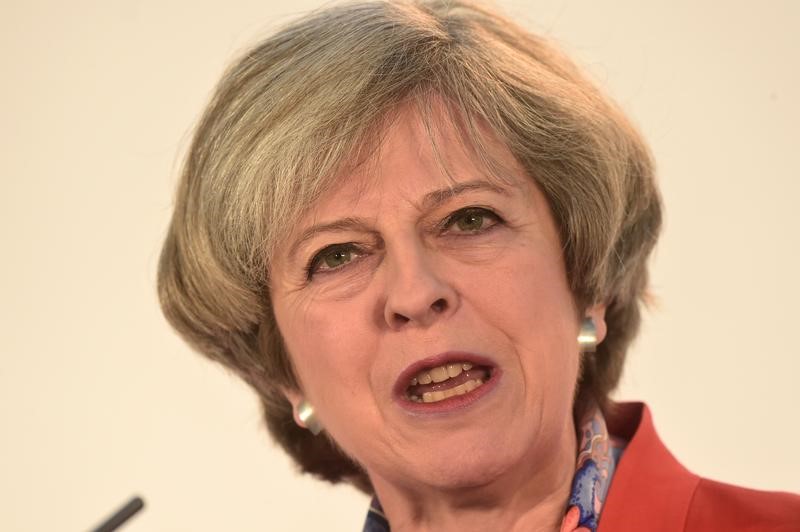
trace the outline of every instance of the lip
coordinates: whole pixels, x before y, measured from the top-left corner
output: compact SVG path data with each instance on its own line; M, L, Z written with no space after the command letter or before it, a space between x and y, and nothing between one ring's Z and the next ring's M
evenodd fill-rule
M447 352L425 358L415 362L401 372L393 388L394 399L403 409L415 413L437 413L462 408L478 400L494 389L502 372L493 361L486 357L472 353L464 352ZM412 378L424 369L444 365L454 362L467 362L477 366L485 366L491 368L491 376L483 385L467 394L454 396L434 403L419 403L409 400L406 396L406 390Z

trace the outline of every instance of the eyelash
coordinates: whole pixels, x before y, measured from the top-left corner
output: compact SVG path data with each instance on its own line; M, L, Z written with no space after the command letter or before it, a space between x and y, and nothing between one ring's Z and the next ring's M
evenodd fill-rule
M442 233L448 230L461 218L467 215L477 215L491 220L490 224L486 228L482 225L478 230L472 231L462 231L466 235L475 235L484 233L504 221L499 215L489 208L476 206L470 206L458 210L451 214L445 220L439 224Z
M327 254L335 252L347 252L359 254L359 253L363 253L363 249L354 243L341 243L327 246L315 253L305 268L306 278L310 281L315 274L321 273L317 269L324 259ZM330 268L326 271L335 271L347 265L345 265L333 268Z
M483 225L475 231L466 230L455 236L462 237L480 235L505 222L497 213L487 207L471 206L457 210L437 224L440 234L445 234L462 218L468 215L477 215L489 220L489 225L485 227ZM339 243L327 246L315 253L306 265L305 270L307 280L311 281L314 275L325 272L333 272L346 267L358 258L354 259L342 265L321 271L317 269L328 254L336 252L345 252L360 255L365 254L364 248L354 243Z

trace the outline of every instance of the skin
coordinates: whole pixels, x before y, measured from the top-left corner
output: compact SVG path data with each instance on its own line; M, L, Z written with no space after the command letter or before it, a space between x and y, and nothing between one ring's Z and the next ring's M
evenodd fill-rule
M559 530L575 466L576 441L571 412L580 356L576 338L584 314L594 319L600 340L605 334L602 305L577 310L569 288L557 230L544 196L504 146L495 144L493 156L508 169L507 184L488 177L462 147L452 126L441 120L435 135L451 177L446 176L436 161L428 135L412 107L400 109L374 162L339 180L337 188L323 197L298 224L273 262L270 288L275 315L302 389L284 391L295 407L305 398L312 404L328 436L366 469L394 530ZM415 361L449 351L470 352L489 358L500 371L496 387L468 407L433 415L411 414L391 392L400 373ZM348 218L353 223L328 225Z

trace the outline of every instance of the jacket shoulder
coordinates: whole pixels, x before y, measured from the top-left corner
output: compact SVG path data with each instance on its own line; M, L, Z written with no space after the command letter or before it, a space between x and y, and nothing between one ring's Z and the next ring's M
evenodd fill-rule
M598 532L642 531L661 532L800 532L800 496L788 493L753 490L702 478L686 469L667 449L656 433L649 409L641 403L619 403L608 421L609 432L628 441L611 483L611 487L602 510Z
M780 532L800 532L800 495L782 492L771 492L750 489L701 478L694 492L687 515L686 532L703 531Z

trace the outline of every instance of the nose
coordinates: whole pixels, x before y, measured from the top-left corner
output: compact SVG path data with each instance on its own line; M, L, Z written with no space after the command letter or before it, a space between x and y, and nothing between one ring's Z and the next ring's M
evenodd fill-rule
M396 330L412 326L426 328L455 311L459 303L457 292L452 284L452 279L447 278L444 271L437 271L436 257L420 247L410 247L390 258L387 270L386 296L384 307L384 320L391 329Z

